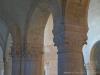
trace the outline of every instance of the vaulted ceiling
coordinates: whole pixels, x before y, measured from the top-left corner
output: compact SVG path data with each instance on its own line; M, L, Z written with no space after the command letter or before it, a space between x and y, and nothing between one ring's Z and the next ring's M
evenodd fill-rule
M27 26L30 18L36 9L39 5L45 3L43 4L50 3L50 2L56 4L56 2L54 1L56 1L60 2L61 0L49 0L51 1L47 0L0 0L0 44L4 46L6 42L8 37L7 37L9 33L9 32L13 34L14 34L16 33L13 33L17 31L21 33L21 37L23 38L24 37L26 33L25 32Z

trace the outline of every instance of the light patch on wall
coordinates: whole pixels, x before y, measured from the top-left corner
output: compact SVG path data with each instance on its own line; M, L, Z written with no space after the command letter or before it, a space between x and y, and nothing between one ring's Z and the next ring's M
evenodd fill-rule
M44 34L44 46L48 46L54 44L53 41L53 37L54 37L52 32L53 28L53 18L51 13L48 19L47 23L45 27ZM45 50L49 52L49 50L45 49Z
M44 33L44 65L45 75L59 75L57 74L58 72L57 71L58 67L57 69L58 65L58 59L57 52L57 48L58 47L54 46L54 44L53 40L54 36L52 32L54 24L53 26L53 17L51 13L50 15L47 22Z

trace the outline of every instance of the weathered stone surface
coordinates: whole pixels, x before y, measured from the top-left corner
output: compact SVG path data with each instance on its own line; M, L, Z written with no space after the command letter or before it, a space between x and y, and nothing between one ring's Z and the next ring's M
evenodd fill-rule
M52 46L56 46L58 50L58 52L51 52L50 55L51 56L55 56L56 53L58 53L58 69L58 75L83 75L83 59L82 48L83 46L86 42L87 36L86 36L88 28L87 25L87 15L88 1L90 0L36 0L31 0L27 1L19 0L8 0L10 1L5 0L1 0L0 3L0 18L2 18L7 23L7 27L8 33L11 33L13 41L12 52L11 51L12 59L12 75L43 75L44 68L43 60L44 36L44 32L49 15L52 14L53 18L52 17L53 23L53 28L52 32L54 36L52 39L53 39L54 44L52 44ZM54 66L50 67L51 72L50 75L54 75L57 74L53 71L57 71L55 68L56 67L55 60L57 58L52 59L50 56L49 60L46 57L45 59L51 63L50 66L52 65ZM48 49L54 49L56 48L52 48L50 44L49 46ZM5 37L0 38L0 39L6 41L6 39L4 40ZM6 48L6 42L4 42L5 46ZM5 29L5 27L0 26L1 27ZM48 46L47 44L46 48Z

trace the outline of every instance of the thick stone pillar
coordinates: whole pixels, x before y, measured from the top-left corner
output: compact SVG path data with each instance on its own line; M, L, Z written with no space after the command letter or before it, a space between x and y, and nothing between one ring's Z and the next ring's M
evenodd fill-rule
M21 73L21 61L20 63L21 59L21 55L17 55L15 50L12 48L12 54L11 52L12 58L12 75L20 75Z
M44 54L41 51L38 51L38 49L42 49L41 47L37 48L37 51L35 51L33 50L33 51L28 52L27 53L23 55L23 58L22 58L22 65L24 66L22 67L23 74L22 75L43 75L43 71L42 70L44 69L42 67L43 66L42 55ZM35 49L36 49L36 48Z
M20 57L14 56L12 58L12 75L20 75Z
M66 50L65 50L61 52L59 52L60 59L58 60L62 60L61 62L63 66L63 72L59 75L84 75L84 67L83 56L82 49L84 44L85 44L87 38L86 34L87 36L87 27L88 29L87 25L88 27L87 22L87 6L88 0L68 0L66 1L65 14L65 19L64 17L65 25L65 44Z
M55 14L54 19L53 17L54 21L54 25L53 32L54 37L53 42L54 40L55 46L56 46L58 50L57 55L58 53L58 75L64 75L64 68L68 61L65 56L66 55L66 51L64 43L64 19L62 15L62 13L58 13L60 14ZM66 62L66 60L67 60L67 61Z
M9 53L9 56L6 56L6 59L4 65L5 63L5 67L4 71L5 73L3 74L8 75L12 75L12 57Z
M65 57L67 52L66 51L64 44L64 26L63 19L62 15L60 16L58 16L54 17L54 21L55 19L54 24L54 30L53 28L54 40L55 46L56 46L58 50L57 55L58 53L58 75L64 75L65 69L63 68L67 68L66 65L68 61L69 60Z
M33 66L34 65L32 57L28 56L29 55L24 55L22 58L22 63L21 61L22 65L21 63L22 68L20 69L22 69L21 72L22 75L33 75L32 72L34 71Z
M4 65L3 61L0 60L0 75L4 75Z
M84 75L84 68L83 57L82 48L86 41L87 37L86 38L87 32L87 16L86 18L87 14L86 15L87 11L88 0L68 0L64 1L66 2L64 6L65 6L64 18L57 15L54 18L54 27L53 31L54 35L54 40L56 47L57 45L58 51L58 75ZM64 19L64 23L63 21Z
M59 56L59 60L58 58L59 62L59 75L83 75L83 66L82 57L81 53L67 52L59 52L58 54Z
M74 33L72 36L72 37L70 35L70 38L72 38L74 39L68 40L68 42L69 43L65 42L65 48L64 45L60 44L57 45L58 49L58 75L84 75L85 74L84 72L84 68L83 64L84 66L83 60L82 47L82 43L80 43L78 39L79 39L79 37L76 41L76 37L74 38L73 38L74 36L73 37ZM58 40L59 42L59 39Z

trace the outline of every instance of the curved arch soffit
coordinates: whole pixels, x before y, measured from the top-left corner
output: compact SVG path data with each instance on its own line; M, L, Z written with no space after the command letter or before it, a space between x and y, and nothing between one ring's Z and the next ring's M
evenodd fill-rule
M53 14L54 28L56 28L55 31L56 35L57 34L60 32L58 28L57 29L57 24L58 26L59 28L63 28L63 26L60 26L58 25L61 25L62 17L62 12L59 5L58 7L56 3L55 6L53 5L54 6L53 8L51 4L43 3L44 4L41 3L36 9L32 15L32 18L31 16L30 21L28 25L29 25L28 29L27 30L27 44L31 44L26 47L30 47L32 45L33 47L33 44L35 48L36 46L37 48L37 43L39 45L43 45L43 41L44 33L45 26L47 22L48 18L51 12L52 16ZM54 34L54 30L53 28L53 32ZM33 43L32 40L34 41L34 42ZM34 43L35 41L35 46ZM37 39L39 40L36 40Z
M100 71L99 64L100 66L99 56L97 55L100 55L100 40L98 40L93 46L90 53L90 63L94 69L96 73L97 72L98 72L99 69Z
M98 42L94 42L96 43L93 45L90 55L91 53L90 57L90 61L93 60L94 60L94 59L95 47L96 49L99 44L100 44L100 40L96 41Z
M3 16L0 16L0 18L4 21L6 26L8 30L8 35L10 32L13 38L13 41L15 37L14 34L16 33L21 33L20 30L20 29L17 23L10 17L5 16L1 15ZM22 36L20 34L18 35Z

